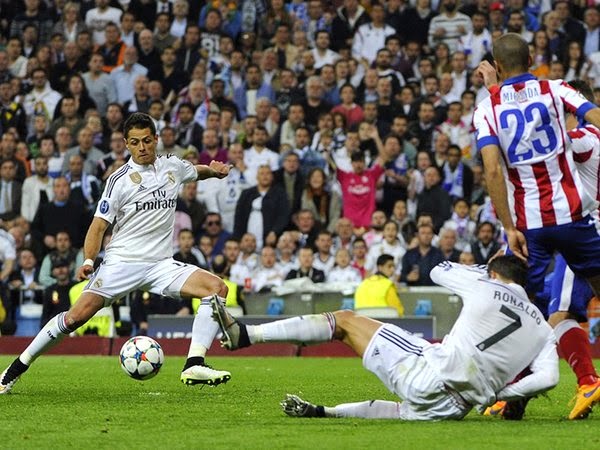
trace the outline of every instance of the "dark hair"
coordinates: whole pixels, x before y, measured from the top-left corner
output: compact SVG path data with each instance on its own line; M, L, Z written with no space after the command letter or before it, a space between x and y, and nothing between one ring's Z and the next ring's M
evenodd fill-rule
M131 129L143 129L147 128L150 129L152 136L156 136L156 127L153 119L149 115L144 113L137 112L129 116L125 122L123 128L125 139L128 139L128 134Z
M383 254L379 256L376 261L376 266L378 267L383 265L390 261L394 261L394 257L388 254Z
M492 234L495 234L496 232L496 227L492 222L486 221L484 221L478 224L477 229L476 233L477 235L480 231L482 227L487 225L491 227L492 229Z
M579 92L589 101L595 103L594 94L591 87L587 82L583 80L578 79L567 82L570 86Z
M526 262L514 255L502 255L491 260L488 264L488 273L495 272L504 278L525 287L527 280L528 268Z
M191 233L193 236L193 233L191 229L187 228L184 228L180 230L179 229L178 236L179 237L184 233Z

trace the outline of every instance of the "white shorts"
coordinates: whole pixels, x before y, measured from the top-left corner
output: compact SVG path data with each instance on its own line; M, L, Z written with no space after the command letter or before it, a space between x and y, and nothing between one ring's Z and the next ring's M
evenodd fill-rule
M376 374L389 390L400 397L403 401L400 405L399 417L404 420L436 420L461 419L471 410L471 405L467 404L456 392L449 390L429 366L422 356L423 349L431 344L425 340L415 336L399 327L390 324L386 324L381 326L372 338L367 347L363 356L363 364L366 369Z
M84 290L104 297L104 306L109 306L115 301L133 291L140 289L168 297L180 298L180 292L185 282L193 272L200 269L196 266L176 261L172 257L156 262L125 262L119 261L103 262L92 275Z

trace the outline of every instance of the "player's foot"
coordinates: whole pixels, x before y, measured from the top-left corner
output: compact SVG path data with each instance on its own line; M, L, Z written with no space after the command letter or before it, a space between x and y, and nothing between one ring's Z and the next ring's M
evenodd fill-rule
M323 417L318 414L318 406L308 402L295 395L290 394L286 394L286 397L280 404L285 414L292 417Z
M215 386L226 383L230 380L231 376L230 372L218 370L216 370L207 365L194 365L182 371L180 379L184 384L188 385L205 384L203 385Z
M591 411L594 404L600 401L600 378L595 383L587 385L580 386L574 399L575 401L575 405L570 413L568 418L571 420L585 419Z
M213 295L210 301L211 306L213 310L213 319L218 323L222 333L221 344L223 347L229 350L235 350L241 348L250 346L250 342L247 334L246 325L239 322L228 312L226 308L217 295Z
M22 363L19 358L16 358L7 369L4 370L0 376L0 395L10 393L14 385L19 379L22 374L30 367Z
M525 413L526 407L528 403L533 397L527 397L507 402L502 412L502 418L505 420L522 420Z
M483 413L484 416L502 416L503 411L506 405L506 401L497 401L496 403L486 408L484 412Z

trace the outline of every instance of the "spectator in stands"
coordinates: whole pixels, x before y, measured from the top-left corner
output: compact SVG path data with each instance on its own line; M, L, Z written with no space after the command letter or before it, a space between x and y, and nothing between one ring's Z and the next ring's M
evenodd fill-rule
M453 262L459 262L459 259L461 252L460 250L456 248L457 238L457 234L455 230L447 228L441 228L439 235L438 247L442 254L444 259Z
M154 46L153 35L152 31L148 29L144 29L139 33L138 40L138 62L140 64L148 69L148 77L155 80L161 71L161 55L158 50Z
M370 20L368 13L360 4L358 0L344 0L343 5L336 10L336 15L333 20L331 26L331 35L333 38L332 46L334 50L338 51L343 48L350 48L352 45L353 38L360 26L369 22Z
M323 170L319 168L314 168L308 174L306 187L301 195L300 209L309 210L313 212L321 227L325 228L331 232L335 231L342 209L342 205L341 198L337 192L327 189L326 183L327 181L326 176Z
M471 220L469 215L470 209L469 203L464 199L458 199L454 201L453 212L451 218L444 223L443 228L451 229L457 232L457 240L456 247L461 251L469 249L471 241L474 237L476 226L475 222Z
M471 18L473 30L465 35L460 36L458 44L458 50L463 52L467 57L467 67L472 70L476 69L486 53L491 52L492 46L492 40L491 35L487 27L487 16L481 11L476 11ZM510 23L513 14L511 14L508 22ZM525 41L530 42L532 35Z
M52 276L55 282L46 287L43 293L43 304L42 313L39 326L43 327L50 319L60 312L67 311L71 305L69 294L70 289L75 283L72 279L69 268L70 264L66 259L59 258L52 262Z
M276 265L276 252L274 248L270 246L265 246L261 251L261 261L259 266L254 271L251 276L252 280L251 290L256 293L263 292L270 292L273 288L281 285L284 280L284 275Z
M171 21L171 15L166 12L159 12L156 17L155 26L155 30L153 38L154 42L154 45L161 54L164 54L165 48L174 48L177 41L176 37L170 33Z
M65 173L69 170L70 156L77 155L81 156L84 162L84 172L90 175L95 175L99 161L104 157L104 153L93 145L93 131L89 128L85 127L79 130L77 138L78 145L69 149L64 155L63 164L63 173Z
M456 145L453 144L448 147L447 154L447 160L442 166L442 171L444 175L442 186L453 201L459 198L470 198L473 186L473 174L469 166L462 162L462 150Z
M68 94L60 100L58 107L58 115L56 119L52 121L48 134L55 135L58 128L64 127L68 128L73 139L78 135L79 131L85 124L82 118L77 111L76 101L74 97Z
M364 66L369 66L375 61L376 57L377 51L385 46L385 40L387 37L395 34L395 30L390 26L385 23L385 11L383 5L377 4L373 4L370 11L371 23L367 23L359 26L353 38L352 49L352 56L359 60Z
M223 250L223 255L228 268L228 272L231 280L237 284L244 285L245 279L250 277L250 271L245 264L238 264L238 259L240 256L240 245L239 241L233 238L229 238L225 243Z
M225 163L228 161L228 152L225 148L220 148L217 131L210 129L206 129L202 136L202 150L199 155L198 163L208 165L213 160L219 161Z
M110 143L110 153L108 154L98 161L97 170L97 176L102 182L106 181L109 176L126 162L129 158L129 153L126 147L122 131L115 131L111 134Z
M65 177L70 183L71 194L70 199L79 208L83 208L91 213L95 210L96 204L101 195L100 184L97 178L93 175L83 172L84 161L81 155L75 154L69 157L69 170L65 173Z
M27 126L28 126L26 113L22 105L17 101L13 97L10 81L8 79L4 80L0 80L0 129L4 130L15 129L21 139L27 138Z
M440 14L432 19L429 28L429 46L432 47L439 42L445 42L449 47L451 52L455 51L458 45L460 37L472 32L473 26L471 20L467 15L458 12L458 8L461 3L454 0L441 0L440 5Z
M5 221L13 219L20 214L22 195L22 184L15 180L16 172L16 168L15 164L11 159L0 161L0 219Z
M296 248L296 243L291 233L289 232L284 232L279 238L277 244L277 267L281 273L286 274L292 269L297 267L297 261L295 256Z
M44 11L40 7L40 0L26 0L24 3L25 9L16 15L12 21L10 27L10 37L21 37L25 26L32 25L38 31L39 41L41 43L49 42L53 25L51 17Z
M434 235L434 230L431 225L423 224L418 227L417 238L417 247L411 249L407 251L402 260L402 269L400 277L400 281L407 283L410 286L431 286L434 284L429 275L430 271L438 264L444 260L444 256L440 250L432 246L432 242Z
M72 76L83 72L86 68L86 62L80 56L80 52L79 48L75 42L67 42L64 46L64 59L53 66L50 75L50 83L52 88L59 92L65 92L67 89L69 80Z
M451 215L451 197L443 188L440 184L440 176L438 168L430 167L425 170L424 181L425 186L423 190L417 197L417 216L423 213L428 213L432 215L433 219L434 229L439 230L443 224Z
M342 196L344 207L343 216L349 218L353 223L354 227L358 229L368 227L370 218L375 208L375 197L376 183L379 178L385 171L378 160L371 168L366 169L365 158L362 153L356 152L351 155L353 172L347 172L337 169L337 178L342 187Z
M37 68L32 71L31 77L33 88L25 97L23 101L23 105L26 113L29 118L29 129L33 131L33 119L36 114L42 114L48 121L52 119L57 105L61 97L59 93L51 88L47 80L47 74L45 70L41 68Z
M140 76L146 76L148 72L148 69L138 63L138 53L136 47L127 47L124 52L123 63L112 70L110 76L115 86L118 102L123 104L133 99L135 90L135 80Z
M314 268L313 264L314 260L314 253L312 247L304 247L299 249L298 257L299 269L292 269L287 275L285 279L288 280L299 278L309 278L314 283L325 282L325 276L324 272L318 269Z
M351 127L358 124L364 120L363 108L355 103L355 87L348 83L340 87L340 92L341 104L337 105L331 110L333 113L338 112L344 116L347 126Z
M366 265L366 269L371 272L375 272L377 268L377 261L380 256L384 254L391 255L393 258L395 269L396 278L400 275L402 267L402 258L406 253L406 249L398 237L399 233L398 225L392 221L387 221L383 227L383 239L369 246Z
M459 259L459 264L470 265L475 265L476 263L475 259L472 253L464 251L460 254Z
M471 245L471 251L474 257L476 264L485 264L501 249L501 245L495 240L496 228L491 222L484 221L480 223L477 229L477 236L475 240Z
M125 51L127 46L121 39L121 31L116 23L112 22L107 24L104 31L105 37L105 42L99 46L97 52L103 56L104 62L103 71L108 74L118 66L123 65Z
M371 214L370 224L367 231L362 234L362 238L364 239L366 243L369 248L373 245L382 241L383 237L383 229L387 219L385 212L381 210L376 210Z
M267 165L272 171L276 171L279 167L279 155L270 149L266 147L269 137L268 133L265 127L258 124L254 129L252 136L253 144L244 154L244 165L246 166L245 177L249 184L256 185L257 181L257 175L260 166Z
M205 204L197 199L197 183L193 182L183 185L182 189L178 198L176 209L187 213L190 217L192 225L192 231L195 237L199 236L207 214L207 209Z
M281 186L285 190L290 208L290 212L294 212L299 210L301 206L301 201L304 185L304 178L299 170L300 168L300 158L295 152L289 151L283 155L282 167L274 172L274 184Z
M415 147L419 150L431 151L432 147L432 137L435 126L434 120L435 118L435 111L433 103L431 101L425 100L420 103L418 111L418 119L410 123L409 123L407 136Z
M47 250L55 249L56 245L55 235L60 231L67 230L72 239L73 245L77 248L82 248L83 242L84 234L89 224L89 218L87 212L73 204L70 200L70 189L68 180L63 177L55 178L53 188L54 194L54 198L52 202L45 204L40 204L31 226L33 236L43 242Z
M83 253L72 246L70 237L68 233L64 231L60 231L54 235L51 236L56 246L44 257L40 268L39 283L46 287L57 281L53 278L52 267L55 262L59 260L67 261L69 268L70 279L75 279L75 271L83 262Z
M174 253L173 258L177 261L187 264L191 264L202 268L207 269L208 265L205 255L201 251L194 247L194 235L190 229L181 229L178 234L178 251Z
M207 256L213 257L222 252L226 241L230 238L231 234L222 228L222 219L219 213L215 212L208 212L204 220L202 237L208 237L210 240L212 250L210 255Z
M39 269L35 255L30 249L24 249L19 252L17 267L10 274L8 280L8 285L13 306L22 303L34 303L41 304L43 301L43 294L40 289L39 278Z
M378 257L376 262L377 268L377 272L371 276L364 279L357 289L354 296L354 309L359 310L362 308L381 308L388 307L396 310L399 316L404 316L404 308L399 298L396 286L394 282L396 268L394 264L394 256L383 254Z
M236 207L234 235L239 238L248 231L255 233L258 249L266 245L275 245L279 236L288 224L289 212L289 206L286 193L282 187L273 185L273 174L269 166L263 165L258 168L256 187L250 188L243 191Z
M313 132L317 127L317 120L321 113L326 113L331 110L332 106L323 99L324 93L324 84L320 77L313 75L306 80L305 88L306 90L306 98L302 104L305 116L305 123Z
M359 270L351 266L351 256L349 251L343 247L337 250L335 257L335 265L326 275L326 281L332 283L343 283L358 284L363 280Z
M269 84L263 81L261 71L258 65L250 64L246 69L246 78L244 83L234 91L234 102L235 102L241 117L243 119L248 115L254 115L256 112L256 104L257 100L264 97L273 102L275 101L275 95L273 90Z
M22 187L21 215L31 223L40 204L45 204L53 199L53 189L52 191L53 180L48 175L48 159L44 156L38 156L34 161L35 174L27 178Z
M583 19L585 31L585 38L582 43L584 47L584 54L589 56L600 50L600 12L594 7L588 7L584 13Z
M83 30L87 30L87 27L83 21L80 12L80 4L75 2L68 1L63 5L61 19L56 23L52 29L52 33L58 33L62 34L66 42L76 42L76 36Z
M571 16L571 5L569 1L565 0L557 0L553 2L553 9L557 14L560 25L560 29L564 32L566 42L570 41L583 42L586 34L584 27L579 20Z
M335 265L335 258L332 252L333 242L332 236L330 232L326 230L321 230L318 234L316 240L315 239L316 256L313 261L313 267L322 271L327 275Z
M85 22L88 28L93 34L93 43L98 46L104 44L105 40L105 36L104 31L107 26L111 22L115 24L119 23L121 18L122 13L121 9L109 6L110 0L95 0L96 7L87 11L85 18Z
M352 243L352 261L351 265L359 271L363 279L370 274L366 268L367 246L363 238L358 236Z

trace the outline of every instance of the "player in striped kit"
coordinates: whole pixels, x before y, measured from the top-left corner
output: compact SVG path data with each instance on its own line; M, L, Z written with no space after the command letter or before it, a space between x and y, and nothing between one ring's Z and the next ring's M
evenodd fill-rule
M531 62L527 45L518 34L506 34L494 44L495 69L488 63L481 63L479 70L489 87L495 82L496 70L503 82L501 86L491 90L491 96L480 104L474 114L478 148L482 153L486 174L487 185L498 216L504 225L510 250L530 263L527 291L530 295L542 291L544 276L556 250L561 254L575 273L588 280L596 293L600 293L600 235L590 214L596 207L595 201L586 192L574 164L572 154L567 151L568 139L565 118L565 110L596 125L600 125L600 110L561 80L539 80L526 72ZM583 417L594 402L600 400L600 386L591 378L584 378L586 382L578 390L577 403L570 416ZM561 335L561 345L580 349L587 338L581 328L568 326Z

